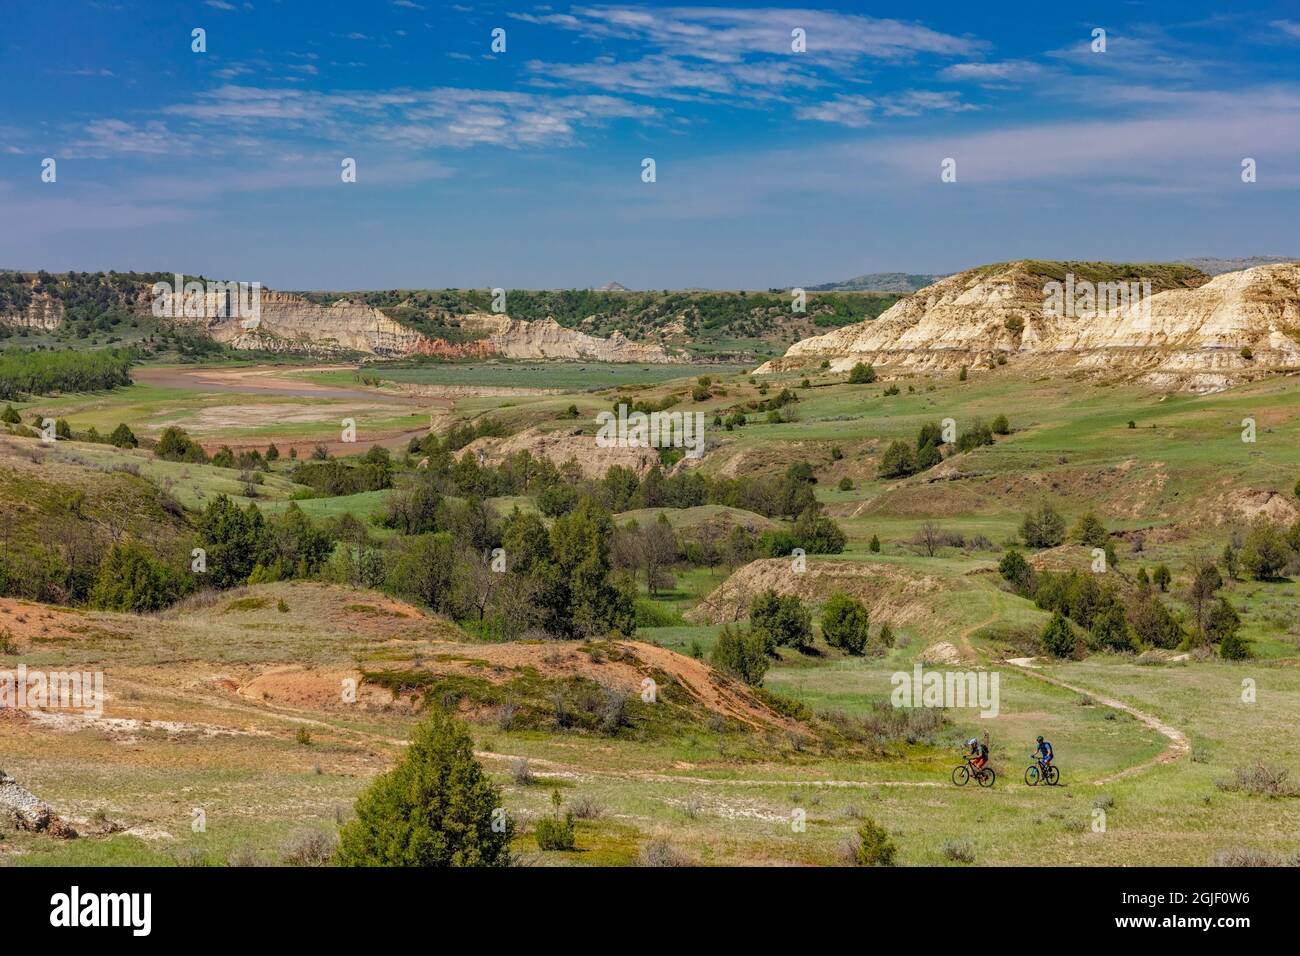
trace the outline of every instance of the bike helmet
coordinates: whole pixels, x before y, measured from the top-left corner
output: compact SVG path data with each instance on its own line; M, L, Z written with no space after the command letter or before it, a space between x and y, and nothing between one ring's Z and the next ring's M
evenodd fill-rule
M974 738L972 738L967 741L967 746L973 747L977 744L977 740Z
M1040 735L1039 737L1038 735L1036 742L1040 744L1044 742L1044 738Z

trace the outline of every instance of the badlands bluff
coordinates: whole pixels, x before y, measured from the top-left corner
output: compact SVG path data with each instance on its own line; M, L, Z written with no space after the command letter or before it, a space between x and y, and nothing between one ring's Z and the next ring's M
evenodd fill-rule
M478 313L458 317L460 329L471 337L469 341L453 343L429 337L390 318L381 309L344 299L324 306L290 293L262 290L260 312L256 318L245 318L223 305L202 310L210 317L182 320L200 324L211 337L238 349L256 349L326 355L345 351L366 353L381 357L399 357L421 354L451 358L574 359L606 362L667 363L677 360L661 346L630 341L617 331L605 339L566 328L551 319L530 321L512 319L505 315Z
M1267 265L1209 278L1196 270L1182 266L1020 261L974 269L945 278L896 303L876 320L845 327L797 342L784 356L762 365L758 373L811 367L828 360L833 371L845 371L860 362L902 370L945 370L1009 362L1020 366L1127 375L1161 387L1201 391L1216 390L1272 371L1300 369L1300 263ZM1116 283L1127 295L1086 298L1089 283L1100 292L1106 282ZM1059 295L1061 288L1076 290L1073 299Z
M122 312L153 316L193 328L232 348L325 356L361 353L386 359L420 354L448 358L558 359L651 364L687 360L658 345L632 341L617 330L605 338L564 327L551 318L529 321L483 312L450 316L459 332L454 342L424 334L369 305L343 297L323 304L302 295L224 282L199 282L193 290L176 292L184 277L154 283L126 278L123 274L82 276L76 293L60 293L56 277L46 277L48 289L34 275L0 288L0 325L50 333L65 325L68 295L86 297L87 288Z

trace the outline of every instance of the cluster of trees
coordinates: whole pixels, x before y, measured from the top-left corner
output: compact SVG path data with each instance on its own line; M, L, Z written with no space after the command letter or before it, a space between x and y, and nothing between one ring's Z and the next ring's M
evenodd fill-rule
M925 471L943 461L942 445L944 444L941 426L936 423L926 423L920 430L914 448L906 442L896 440L891 444L882 457L878 466L878 474L883 478L902 478ZM956 452L966 452L980 446L994 444L994 434L1010 434L1010 425L1005 415L998 415L991 426L978 419L974 420L969 427L959 433L955 442Z
M55 422L54 434L57 440L73 440L114 445L120 448L133 448L138 446L139 442L129 427L122 422L107 436L102 435L93 425L84 432L74 433L66 419L59 418ZM11 405L7 405L0 412L0 423L16 426L13 432L24 437L37 437L44 423L44 416L35 413L30 416L31 429L22 425L21 415Z
M460 502L447 501L428 475L392 497L382 520L403 534L380 552L353 538L346 549L336 553L326 574L356 583L381 584L393 593L459 619L485 635L509 639L530 632L553 637L587 637L615 633L629 636L635 632L635 584L627 569L618 568L613 555L617 530L610 514L595 498L585 497L548 527L538 515L517 509L500 521L479 497ZM657 585L662 582L657 558L650 561L650 580Z
M1243 571L1255 580L1264 581L1276 580L1300 558L1300 518L1284 530L1261 514L1251 524L1239 549L1231 542L1224 548L1223 563L1231 578L1235 578Z
M797 595L782 595L769 588L752 599L747 627L736 624L725 625L719 633L709 661L716 668L754 686L760 686L768 668L779 647L790 647L801 652L810 651L813 640L812 614ZM827 644L853 655L863 655L871 644L869 611L862 602L841 593L835 593L824 604L819 624L822 636ZM888 626L882 626L875 643L882 649L892 646L893 636Z
M130 371L134 359L131 351L111 349L89 352L67 350L43 351L12 349L0 350L0 400L15 401L30 395L46 395L55 393L93 391L130 385Z
M423 455L416 481L394 493L402 516L414 511L430 515L436 504L432 492L472 499L521 495L534 496L541 513L553 519L569 512L584 498L593 498L611 513L650 508L686 508L709 504L723 505L793 521L791 527L772 534L757 549L771 554L789 554L793 547L802 547L808 553L840 553L846 541L842 531L822 513L814 492L816 477L808 463L796 463L780 476L711 477L693 469L667 475L657 462L642 476L632 469L615 464L600 478L585 478L575 460L558 466L523 449L496 466L480 462L471 452L457 456L447 440L434 435L412 443L412 452ZM390 527L404 527L409 519L395 516L387 521Z
M156 457L170 461L202 464L208 462L208 457L201 445L187 434L184 429L177 426L168 426L155 444L153 452Z
M298 463L290 473L291 479L296 483L311 487L322 495L333 497L392 488L393 464L389 450L375 444L363 455L351 459L314 458Z
M1004 579L1019 593L1034 600L1038 606L1054 613L1040 638L1046 650L1057 657L1073 656L1085 649L1123 651L1198 645L1217 645L1224 658L1239 659L1249 655L1249 648L1240 634L1240 617L1227 598L1217 593L1224 583L1214 562L1199 560L1193 563L1191 579L1183 595L1190 611L1190 622L1168 608L1158 595L1169 585L1168 569L1160 566L1153 582L1140 572L1135 588L1125 588L1116 577L1077 571L1058 572L1033 570L1018 549L1007 550L998 567Z

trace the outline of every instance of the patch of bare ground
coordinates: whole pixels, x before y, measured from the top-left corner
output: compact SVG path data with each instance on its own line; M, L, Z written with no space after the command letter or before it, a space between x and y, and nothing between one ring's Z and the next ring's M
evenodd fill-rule
M440 676L456 675L483 678L494 684L503 684L526 672L546 680L587 679L628 695L640 694L647 676L661 686L670 680L682 688L693 700L714 713L729 717L755 728L798 729L801 725L766 706L746 685L716 671L703 662L654 645L628 640L595 645L575 641L497 643L493 644L447 644L436 647L431 655L420 660L420 670Z
M97 612L89 612L9 598L0 598L0 632L7 632L17 651L24 651L43 643L72 643L90 634L125 636L130 633L131 616Z

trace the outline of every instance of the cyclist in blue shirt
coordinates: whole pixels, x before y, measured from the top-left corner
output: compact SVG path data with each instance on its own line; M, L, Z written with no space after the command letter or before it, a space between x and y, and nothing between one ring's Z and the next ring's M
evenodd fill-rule
M1052 745L1041 736L1038 736L1036 742L1036 750L1035 755L1041 765L1045 768L1050 765L1054 755Z

